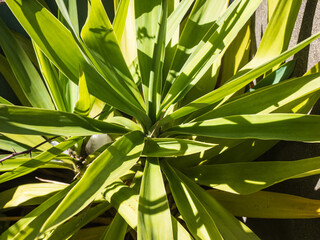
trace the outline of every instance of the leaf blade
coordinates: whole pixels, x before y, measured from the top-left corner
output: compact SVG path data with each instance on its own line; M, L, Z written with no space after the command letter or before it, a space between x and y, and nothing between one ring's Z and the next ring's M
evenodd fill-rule
M240 194L248 194L253 193L279 182L289 179L313 175L319 173L319 157L314 158L285 162L286 161L268 162L250 162L209 165L199 166L188 169L183 169L184 174L185 173L193 179L200 178L196 182L225 191Z
M0 132L9 133L17 133L29 135L43 135L82 136L109 132L122 133L129 132L124 128L114 124L79 116L75 114L42 109L38 109L6 105L0 105Z
M173 240L173 235L171 219L171 215L161 172L158 158L147 158L140 190L138 213L138 223L137 227L138 239L164 239Z
M43 230L52 228L64 222L86 207L90 202L94 200L95 196L107 186L118 179L122 175L128 171L136 162L139 158L143 148L144 136L141 132L135 131L125 135L110 146L92 163L78 183L67 195L58 207L46 222Z

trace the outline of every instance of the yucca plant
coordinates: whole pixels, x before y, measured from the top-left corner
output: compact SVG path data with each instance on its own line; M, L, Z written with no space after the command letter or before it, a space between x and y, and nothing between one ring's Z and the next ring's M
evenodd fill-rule
M320 157L295 161L253 161L281 140L313 142L320 141L320 116L307 114L320 96L320 80L319 65L313 68L303 76L289 79L294 67L294 62L283 62L320 36L315 35L287 50L296 17L302 0L269 0L269 23L256 53L251 46L251 17L262 0L236 0L231 3L227 0L134 0L114 0L115 18L111 24L101 0L88 1L88 17L80 32L75 0L56 0L59 10L57 18L50 12L44 1L28 0L5 0L8 6L30 37L31 41L12 31L0 20L0 44L4 54L0 56L0 71L14 91L22 106L15 106L5 99L0 97L0 148L8 153L2 155L0 181L8 189L0 193L1 214L10 221L14 212L23 216L1 234L0 239L159 239L259 239L242 221L234 217L277 218L319 218L320 201L262 190L287 179L304 177L320 173ZM30 182L30 173L40 171L46 176Z

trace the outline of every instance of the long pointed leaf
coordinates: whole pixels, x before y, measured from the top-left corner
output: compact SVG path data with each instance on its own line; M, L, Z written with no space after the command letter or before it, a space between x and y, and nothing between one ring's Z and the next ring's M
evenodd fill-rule
M243 216L253 218L290 219L320 218L320 201L287 194L263 191L262 191L247 195L240 195L214 190L208 190L209 194L215 198L219 202L234 215L241 217Z
M33 44L33 45L37 58L40 68L42 75L43 76L49 91L51 94L53 101L54 102L57 109L58 110L62 111L66 111L66 109L63 98L63 93L62 95L61 89L59 85L59 79L58 74L55 68L52 64L43 53L38 46L34 43Z
M83 136L102 133L124 133L129 131L124 128L114 124L79 116L79 115L68 113L49 110L5 105L0 105L0 132L9 133L17 133L29 135L52 135L75 136Z
M170 185L171 190L175 199L175 201L180 212L189 229L197 239L254 239L258 239L254 233L242 223L235 218L228 212L214 199L204 190L199 186L184 175L171 167L168 163L164 162L161 166L162 166Z
M164 157L181 156L185 156L203 151L213 147L218 144L213 144L196 141L184 139L163 138L157 138L153 139L151 138L146 140L145 146L142 155L150 157Z
M14 224L1 234L0 239L17 240L34 240L38 235L42 225L54 210L58 204L71 188L72 184L71 185L62 190L50 198L42 204L33 210L24 217Z
M138 212L138 207L139 197L138 193L133 189L129 187L121 181L117 181L112 184L108 186L103 194L104 198L112 204L118 211L130 226L131 228L135 229L137 228ZM173 217L171 218L174 237L175 240L191 240L193 239L183 226Z
M80 66L79 73L80 77L79 84L79 98L76 104L74 109L74 113L78 114L82 116L88 116L90 112L91 108L90 94L89 94L86 81L86 76L81 67Z
M227 10L224 16L219 19L216 24L220 27L216 29L210 29L208 34L204 38L193 53L188 59L180 71L176 73L177 77L170 88L162 104L162 109L167 109L171 104L175 103L183 97L200 79L224 51L225 47L229 45L236 35L242 28L259 5L261 1L259 0L253 1L247 0L245 1L235 1ZM233 18L236 14L239 18Z
M320 133L313 130L320 127L320 116L315 115L293 114L262 114L260 115L239 115L196 122L181 125L168 129L165 134L171 134L175 133L186 134L223 138L244 139L250 139L250 138L266 140L277 140L300 141L320 141Z
M116 180L130 169L136 162L139 158L143 148L144 136L141 132L135 131L125 135L110 146L92 163L76 186L68 193L59 206L50 217L43 228L43 230L52 228L61 224L76 214L83 209L94 200L95 196L103 190L107 186Z
M22 90L29 102L34 106L43 108L54 109L54 105L53 104L50 96L42 80L34 66L29 58L12 34L3 22L4 21L0 20L0 44L17 79Z
M237 91L253 80L266 72L289 57L305 47L311 42L319 37L320 33L318 33L301 42L291 49L286 51L277 57L250 70L245 71L237 73L228 84L226 84L219 88L197 99L191 103L185 106L170 114L161 120L159 124L163 124L182 117L199 110L208 107L229 95Z
M248 194L253 193L279 182L289 179L319 174L320 170L320 164L319 157L295 161L256 162L242 163L219 164L213 165L205 165L183 170L188 176L200 184L210 186L224 191L241 194Z
M132 77L120 50L116 36L102 3L100 0L92 0L91 3L90 14L81 32L81 35L84 42L90 49L94 51L105 67L101 70L109 70L110 73L106 73L106 79L110 78L113 79L113 84L118 91L122 91L132 96L132 101L137 102L143 106L143 101L138 89L133 80Z
M227 116L241 114L265 114L273 112L294 112L295 105L289 104L304 96L305 96L320 90L320 74L314 74L298 78L292 79L279 84L278 84L255 91L254 93L244 95L236 100L225 104L220 107L213 110L195 119L195 121L199 121L209 119Z
M17 168L12 171L8 172L6 172L0 175L0 183L1 183L14 179L18 177L23 176L34 171L40 167L41 166L47 163L52 159L66 150L75 144L79 139L78 137L74 137L69 139L68 139L40 154L35 157L29 161L23 164ZM6 160L9 161L11 160Z
M144 110L134 99L131 101L126 97L124 96L126 92L122 92L112 86L117 82L109 79L104 79L100 73L89 63L86 57L84 57L78 45L73 36L52 14L36 1L20 0L8 0L6 3L33 40L50 60L70 79L74 82L78 83L78 77L79 65L83 66L83 71L87 73L88 77L88 89L91 94L111 105L125 112L134 116L141 121L150 124L149 120ZM56 32L59 32L59 36L57 36ZM112 80L114 77L110 76Z
M119 213L117 213L110 225L108 227L106 231L103 236L101 236L100 240L122 240L126 237L125 236L127 230L127 226L128 226L124 219L123 219Z
M161 52L162 52L160 47L164 44L163 41L165 37L165 33L163 30L161 34L161 29L165 30L165 26L162 26L166 23L161 20L166 18L166 13L163 13L164 7L167 3L167 0L163 1L157 0L153 1L137 0L135 2L135 15L136 21L137 41L138 57L141 73L142 85L143 93L146 105L147 111L148 113L150 111L149 104L156 104L153 103L157 87L160 71L156 71L155 67L159 67L159 62L158 62L161 58ZM152 111L152 115L154 115L154 110L150 110ZM162 35L162 39L160 39L160 35Z
M68 239L81 229L84 226L89 223L97 217L102 214L106 211L111 208L111 205L107 202L103 202L101 203L88 209L86 209L78 215L69 221L62 225L56 228L52 234L48 239L49 240L57 240Z
M0 193L1 202L0 207L2 209L20 206L37 205L44 201L56 192L65 188L67 186L62 184L42 183L35 183L33 184L27 184L21 185L17 187L9 189Z
M168 240L173 239L172 225L171 220L171 215L161 172L158 158L147 158L142 181L141 185L139 201L138 224L137 229L138 239L151 239L158 240L166 239Z

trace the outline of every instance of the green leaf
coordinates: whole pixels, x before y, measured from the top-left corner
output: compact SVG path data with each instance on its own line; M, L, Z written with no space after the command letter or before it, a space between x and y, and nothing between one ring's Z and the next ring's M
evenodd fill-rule
M250 140L245 140L238 144L234 146L232 146L221 153L218 154L209 159L204 160L201 164L212 164L227 163L246 162L250 162L255 160L264 153L272 147L276 145L278 141L255 140L254 140L248 139Z
M142 82L142 88L147 110L152 120L155 120L155 115L160 104L161 96L161 88L162 78L161 74L163 62L163 51L165 43L166 31L167 1L167 0L162 1L160 0L151 1L141 0L135 0L135 16L136 20L137 42L139 66L140 66Z
M11 226L4 232L0 235L0 239L14 240L35 240L38 235L40 231L41 227L45 221L55 209L61 200L71 188L74 185L72 184L67 187L56 194L50 198L42 204L33 210L24 217L17 222Z
M175 103L183 97L201 78L224 51L226 46L228 46L250 17L259 5L261 1L259 0L254 1L250 0L243 1L236 1L229 7L225 13L216 23L218 27L216 28L211 28L204 38L201 41L180 70L174 74L176 78L169 90L162 103L162 110L166 110L170 105ZM233 17L237 14L237 18Z
M190 231L196 239L253 239L258 239L254 233L242 223L235 218L228 212L213 198L203 189L180 172L174 169L166 162L162 162L161 166L168 180L176 204L180 212Z
M84 209L80 214L73 218L71 220L56 228L52 234L48 239L49 240L57 240L68 239L76 233L84 226L89 223L103 213L112 207L111 206L108 202L103 202L93 207L87 208L89 209Z
M49 162L52 159L75 144L79 139L79 137L75 137L68 139L40 154L33 158L29 161L23 164L17 168L10 172L6 172L0 175L0 183L2 183L16 178L25 175L34 171L40 167L42 165ZM11 160L6 160L9 161Z
M88 240L99 239L101 237L105 230L105 226L101 226L97 227L90 227L81 229L74 237L78 240Z
M0 149L3 150L11 152L14 150L15 151L23 151L28 149L28 146L25 145L18 142L16 142L0 134Z
M63 156L62 154L62 157L56 157L48 162L38 167L41 168L50 168L63 169L67 169L73 171L75 171L76 167L71 157ZM0 169L0 172L13 171L17 168L23 165L29 161L31 161L30 157L17 157L15 158L10 158L10 160L5 160L7 161L2 162L2 165ZM9 156L7 155L0 155L0 159L4 157Z
M244 139L278 140L297 141L320 141L320 133L313 130L320 127L320 116L315 115L293 114L260 114L256 115L238 115L227 117L184 124L168 129L165 133L165 135L180 134L187 134L221 138Z
M131 0L130 1L127 11L127 15L125 19L124 28L121 39L118 38L119 32L118 34L118 29L114 28L115 34L116 32L118 42L122 53L133 77L136 84L140 81L140 70L138 66L137 51L137 44L135 40L133 39L136 39L135 16L134 2L135 1ZM118 6L119 2L121 1L121 5L124 6L126 1L119 0L114 0L115 4L115 6ZM119 16L119 20L122 13L122 11L118 13L117 12L115 18L118 18L117 15ZM120 20L124 21L124 19ZM122 26L121 24L120 27Z
M215 118L241 114L267 114L273 112L289 112L296 113L296 104L292 104L298 99L319 91L320 87L320 74L314 74L312 75L304 76L299 78L295 78L281 83L258 89L252 93L246 94L215 109L195 119L195 121L200 121Z
M161 172L158 158L147 158L140 190L138 213L138 224L137 229L138 239L149 239L160 240L164 239L173 240L173 235L171 219L171 215Z
M112 84L117 91L123 91L122 94L126 93L126 98L130 100L129 96L131 96L133 102L138 104L141 108L144 105L143 100L133 80L130 72L122 55L116 36L109 19L100 0L92 0L91 3L90 14L81 32L81 35L84 42L89 48L94 51L94 56L98 56L99 61L96 61L105 73L106 80L107 79L113 80Z
M21 206L38 205L48 198L56 192L63 189L67 186L63 184L41 183L36 183L32 184L26 184L1 192L0 195L1 200L0 207L2 209L16 207Z
M222 86L224 84L234 75L246 64L247 64L250 58L250 51L252 51L250 47L252 35L254 33L251 29L252 20L249 20L243 28L239 32L228 48L223 56L221 69L219 75L219 86Z
M117 213L115 217L113 219L111 223L107 228L105 232L101 237L100 240L122 240L126 237L125 236L127 230L127 226L128 226L124 219L123 219L119 213Z
M167 157L180 156L184 156L204 151L217 145L218 144L213 144L196 141L186 139L170 138L147 138L144 149L142 155L150 157Z
M79 136L83 136L95 134L112 133L124 133L129 131L122 127L114 124L79 116L75 114L56 111L23 107L4 105L0 105L0 132L9 133L16 133L32 135L48 135Z
M274 58L288 48L289 43L291 36L295 23L301 4L302 0L289 0L285 1L279 1L263 35L258 49L253 60L248 65L260 65L260 64Z
M86 80L86 76L81 67L79 69L80 80L79 81L79 98L76 104L74 109L74 113L78 114L81 116L89 116L89 114L91 110L91 106L90 95L88 91Z
M227 9L228 1L224 0L218 1L213 1L197 0L192 10L181 35L177 49L173 59L171 63L172 64L170 72L165 84L163 93L166 94L174 80L175 76L181 69L188 58L195 50L197 46L202 40L205 35L206 35L210 28L216 29L217 27L215 23L219 16L223 14L226 9ZM171 24L171 18L175 19L176 12L181 11L180 8L185 11L180 13L180 18L184 17L189 6L193 1L183 1L168 19L168 33L172 35L174 25L170 26ZM171 39L167 39L168 42Z
M270 85L273 85L283 81L289 79L289 78L293 72L295 67L295 59L284 64L278 69L269 74L264 78L259 81L253 88L249 89L250 92L262 87Z
M201 164L205 163L216 156L219 156L229 150L240 144L243 140L235 139L212 138L202 137L197 137L197 140L204 142L210 143L217 146L215 146L205 151L190 155L174 157L172 158L167 158L167 160L170 164L172 166L178 169L187 168L189 168Z
M262 191L247 195L242 195L234 194L216 190L208 190L209 194L214 197L217 201L234 215L241 217L243 216L253 218L290 219L320 218L320 201L287 194L271 192Z
M23 35L10 29L14 37L17 41L18 43L23 49L35 67L38 68L38 63L36 55L31 42L30 39Z
M80 180L64 199L59 206L50 217L43 228L43 230L50 229L61 224L76 214L83 209L94 200L95 196L105 188L124 174L134 165L139 158L143 148L144 136L140 131L135 131L125 135L110 146L98 157L93 161Z
M0 96L0 104L13 105L12 103Z
M20 86L24 94L32 106L51 109L55 109L53 104L50 96L42 80L34 66L29 58L17 41L6 25L0 19L0 44L4 52Z
M19 134L15 134L1 133L2 135L11 140L18 143L22 144L26 146L32 147L36 146L41 143L42 143L47 139L45 139L41 136L37 136L33 135L33 136ZM52 147L53 146L49 143L45 143L43 144L37 148L36 149L38 150L45 151ZM13 149L9 150L10 151Z
M165 1L161 1L161 9L159 22L159 26L158 35L154 47L153 55L152 60L152 66L149 79L149 116L151 116L151 119L156 120L156 117L160 109L161 102L162 82L163 69L165 53L166 30L167 24L168 4L168 0L163 0Z
M180 24L184 17L187 13L189 9L194 2L196 0L184 0L179 3L179 4L170 15L168 18L167 22L166 41L166 45L170 42L177 29L178 29Z
M125 184L121 180L117 180L105 188L105 189L102 193L102 197L112 204L112 205L118 212L131 228L137 229L138 213L138 207L139 197L138 192L134 190Z
M52 97L52 98L57 110L63 111L67 111L64 103L64 98L61 89L59 85L59 79L58 74L54 66L53 65L44 54L38 46L34 43L33 44L33 45L37 58L41 73L44 78L46 85Z
M67 22L68 25L77 36L79 36L79 24L77 6L77 1L75 0L55 0L56 3L58 7L60 13Z
M113 116L115 117L111 117L105 120L108 121L106 122L117 124L122 126L133 131L138 130L143 131L142 127L133 121L125 117L119 116Z
M92 65L83 54L73 36L49 11L36 1L18 0L9 0L5 2L15 15L21 24L30 36L52 63L56 66L71 80L75 83L78 84L79 67L80 63L87 76L87 83L90 94L123 111L126 113L134 116L141 121L146 123L146 125L151 124L142 106L134 99L130 99L128 91L122 91L113 85L118 83L114 76L109 76L112 78L104 79L102 76ZM59 35L56 34L58 31Z
M113 27L118 43L120 43L125 29L125 24L126 22L129 9L129 2L134 0L120 0L120 2L117 7L117 9L113 23Z
M319 174L320 164L319 157L313 158L295 161L253 162L233 163L227 164L205 165L187 169L183 169L183 172L200 184L213 187L224 191L241 194L248 194L253 193L279 182L289 179L314 175Z
M164 118L160 120L160 125L182 117L199 110L204 108L212 106L213 104L235 92L242 88L253 80L266 72L289 57L305 47L311 42L320 36L320 33L318 33L301 42L294 47L271 60L249 70L241 71L234 75L232 79L228 83L213 91L199 98L187 105L181 108L170 114Z
M107 187L102 195L108 201L113 205L130 226L131 228L135 229L137 228L138 212L138 207L139 197L138 192L133 189L129 187L121 181L116 181ZM190 235L180 223L172 216L171 220L172 224L174 239L177 240L191 240L193 239Z
M27 106L31 106L30 102L29 102L24 93L20 85L13 72L9 63L5 57L1 54L0 55L0 72L3 76L12 89L19 100L23 105Z
M73 82L64 75L63 74L62 72L59 72L59 77L58 82L60 83L62 94L63 96L66 109L67 112L73 112L74 110L75 105L78 100L79 96L78 97L79 93L78 90L79 88L77 84Z
M217 28L216 20L226 11L229 1L225 0L217 1L209 1L197 0L185 25L181 34L180 40L174 55L171 60L172 65L163 94L167 93L169 87L174 80L175 72L180 71L187 59L194 51L205 35ZM221 63L222 53L201 78L191 89L187 88L183 91L188 93L181 93L186 96L182 100L179 105L182 106L207 93L214 90L217 80Z

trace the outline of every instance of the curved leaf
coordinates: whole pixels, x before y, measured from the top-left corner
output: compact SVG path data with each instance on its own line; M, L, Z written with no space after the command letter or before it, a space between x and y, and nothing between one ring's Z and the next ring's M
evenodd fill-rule
M73 184L71 184L47 200L42 204L33 210L24 217L11 226L4 232L0 235L0 239L15 240L35 240L38 235L42 226L45 221L55 209L61 200L66 194L72 188Z
M292 114L263 114L259 115L239 115L202 121L179 125L168 129L165 133L166 135L179 134L186 134L221 138L244 139L280 140L295 141L320 141L320 133L314 130L320 128L320 116L316 115Z
M54 230L52 234L49 238L46 239L50 240L57 240L68 239L72 236L76 234L82 227L89 223L103 213L112 207L111 206L108 202L103 202L95 206L85 210L75 217L71 219L71 220L60 226L55 229Z
M67 185L62 184L42 183L36 183L32 184L27 184L21 185L17 187L9 189L0 193L1 202L0 207L2 209L20 206L37 205L41 203L52 195L56 192L64 189Z
M7 0L6 3L11 10L32 39L39 47L48 58L51 61L71 80L75 83L78 84L79 67L80 63L87 76L87 83L89 91L92 95L121 110L135 117L145 123L150 124L149 120L142 106L134 99L128 99L131 94L114 86L118 82L113 75L107 76L110 78L104 79L98 71L83 54L73 36L67 28L60 22L46 9L37 1L19 0ZM59 35L55 34L59 31Z
M223 105L195 119L195 121L199 121L232 115L245 114L265 114L273 112L294 112L296 105L291 103L298 99L316 92L320 90L320 74L314 74L285 81L281 83L259 89L256 90L252 93L245 94L241 97Z
M43 152L35 157L24 163L12 171L8 172L6 172L0 175L0 183L2 183L16 178L25 175L34 171L40 167L41 166L47 163L52 159L66 150L75 144L79 141L79 137L74 137L66 140L62 142L57 145L52 147L46 151ZM7 160L5 161L11 161L9 160L11 159Z
M170 105L175 103L183 97L201 78L224 51L226 46L228 46L260 4L261 0L247 0L243 1L236 1L227 9L225 13L216 23L218 27L212 27L185 63L181 70L175 74L176 78L169 90L162 103L162 110L167 109ZM236 14L237 18L234 17Z
M42 230L50 229L61 224L79 212L92 202L97 194L128 171L136 162L139 158L143 148L144 136L140 131L135 131L125 135L110 146L90 164L89 168L86 171L83 176L71 191L66 196L58 207L46 222L46 223Z
M32 106L50 109L54 109L54 106L50 96L41 78L33 64L14 36L9 30L7 26L0 19L0 44L4 52L20 86L25 96L32 105Z
M74 113L78 114L82 116L89 116L91 108L90 94L89 94L86 81L86 75L85 75L80 66L79 71L80 78L79 83L79 98L75 105L74 109Z
M240 239L259 239L249 228L235 218L227 211L203 189L187 177L178 171L174 169L166 162L162 162L161 166L168 180L176 204L182 216L193 236L197 239L231 239L235 240Z
M135 229L137 228L138 212L138 205L139 199L138 192L133 189L129 187L121 181L115 181L114 183L108 186L103 194L102 193L103 197L113 205L130 226L131 228ZM171 218L174 238L176 240L191 240L193 239L183 226L172 216Z
M320 200L315 200L287 194L263 191L261 191L247 195L239 195L216 190L208 190L209 194L215 198L220 204L230 211L233 215L241 217L243 216L253 218L289 219L295 219L318 218L320 217Z
M185 156L204 151L217 145L218 144L213 144L196 141L184 139L172 138L147 138L144 149L142 155L150 157L162 157Z
M164 239L168 240L173 239L173 235L171 219L171 215L167 198L164 184L158 158L147 158L140 190L138 213L138 222L137 229L138 239L147 239L160 240Z
M209 107L220 100L234 93L249 83L253 80L266 72L289 57L305 47L311 42L319 37L320 33L318 33L301 42L294 47L286 51L280 55L272 59L267 62L265 62L260 65L249 70L241 71L236 74L232 78L228 83L213 91L199 98L185 106L179 109L168 115L164 118L160 120L160 125L167 123L173 120L178 119L189 114L204 108Z
M75 114L50 110L4 105L0 105L0 132L9 133L17 133L31 135L52 135L75 136L82 136L107 133L124 133L129 131L120 126L113 124L80 116Z
M314 175L320 173L320 157L313 158L295 161L253 162L233 163L227 164L205 165L187 169L183 169L183 172L200 184L213 187L214 188L229 192L243 194L248 194L253 193L279 182L289 179Z
M138 99L140 105L144 106L143 100L133 80L120 49L116 36L109 19L102 4L101 0L91 0L90 14L81 32L81 35L84 42L91 50L93 50L100 60L96 63L102 62L104 66L103 70L107 70L110 72L106 74L106 79L111 78L113 80L113 84L117 90L132 96L133 101L137 102Z
M100 240L122 240L126 237L125 236L127 229L128 226L124 219L123 219L119 213L116 214L116 215L109 226L107 228L105 232L101 237Z

